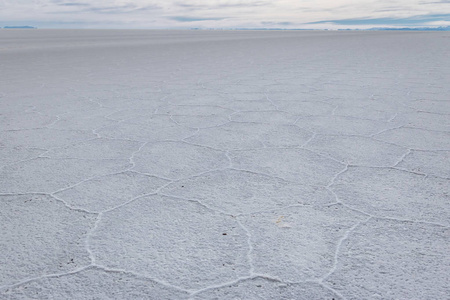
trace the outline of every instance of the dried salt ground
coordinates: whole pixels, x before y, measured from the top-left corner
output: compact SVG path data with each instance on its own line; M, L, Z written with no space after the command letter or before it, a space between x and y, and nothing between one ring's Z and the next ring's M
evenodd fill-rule
M450 33L443 32L301 32L119 31L34 30L0 31L0 66L2 75L0 87L0 299L446 299L450 293L449 225L450 133Z

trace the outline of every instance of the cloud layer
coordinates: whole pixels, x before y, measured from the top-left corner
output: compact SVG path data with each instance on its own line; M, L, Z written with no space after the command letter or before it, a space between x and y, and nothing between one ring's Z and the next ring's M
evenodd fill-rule
M450 0L281 0L276 1L256 0L193 0L189 1L175 0L30 0L0 0L0 26L11 25L29 25L53 28L190 28L194 27L205 28L328 28L362 28L386 26L450 26Z

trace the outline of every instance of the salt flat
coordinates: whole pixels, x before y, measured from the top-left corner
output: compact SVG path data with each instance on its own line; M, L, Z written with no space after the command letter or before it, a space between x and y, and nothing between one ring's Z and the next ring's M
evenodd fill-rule
M449 178L450 169L450 32L306 32L200 31L0 30L0 289L1 299L447 299L450 294Z

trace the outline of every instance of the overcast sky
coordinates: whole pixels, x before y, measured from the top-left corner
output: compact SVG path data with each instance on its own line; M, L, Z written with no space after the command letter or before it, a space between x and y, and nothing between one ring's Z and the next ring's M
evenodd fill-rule
M322 29L388 27L417 27L450 26L450 0L275 0L271 1L259 0L90 0L0 0L0 26L15 25L29 25L44 28L217 28L315 28Z

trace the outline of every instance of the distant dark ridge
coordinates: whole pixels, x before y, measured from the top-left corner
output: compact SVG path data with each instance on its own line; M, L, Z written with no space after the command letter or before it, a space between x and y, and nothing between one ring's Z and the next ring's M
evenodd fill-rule
M5 26L2 28L7 29L36 29L36 27L30 26Z
M450 26L444 26L446 27L440 26L442 27L426 27L408 28L372 28L367 30L377 30L396 31L450 31Z
M302 28L190 28L190 30L226 30L247 31L245 30L252 31L304 31L302 30L309 31L325 31L329 30L334 31L334 30L343 31L450 31L450 26L441 27L417 27L413 28L407 27L401 28L383 27L379 27L364 29L354 29L350 28L342 29L314 29L308 28L310 29Z

